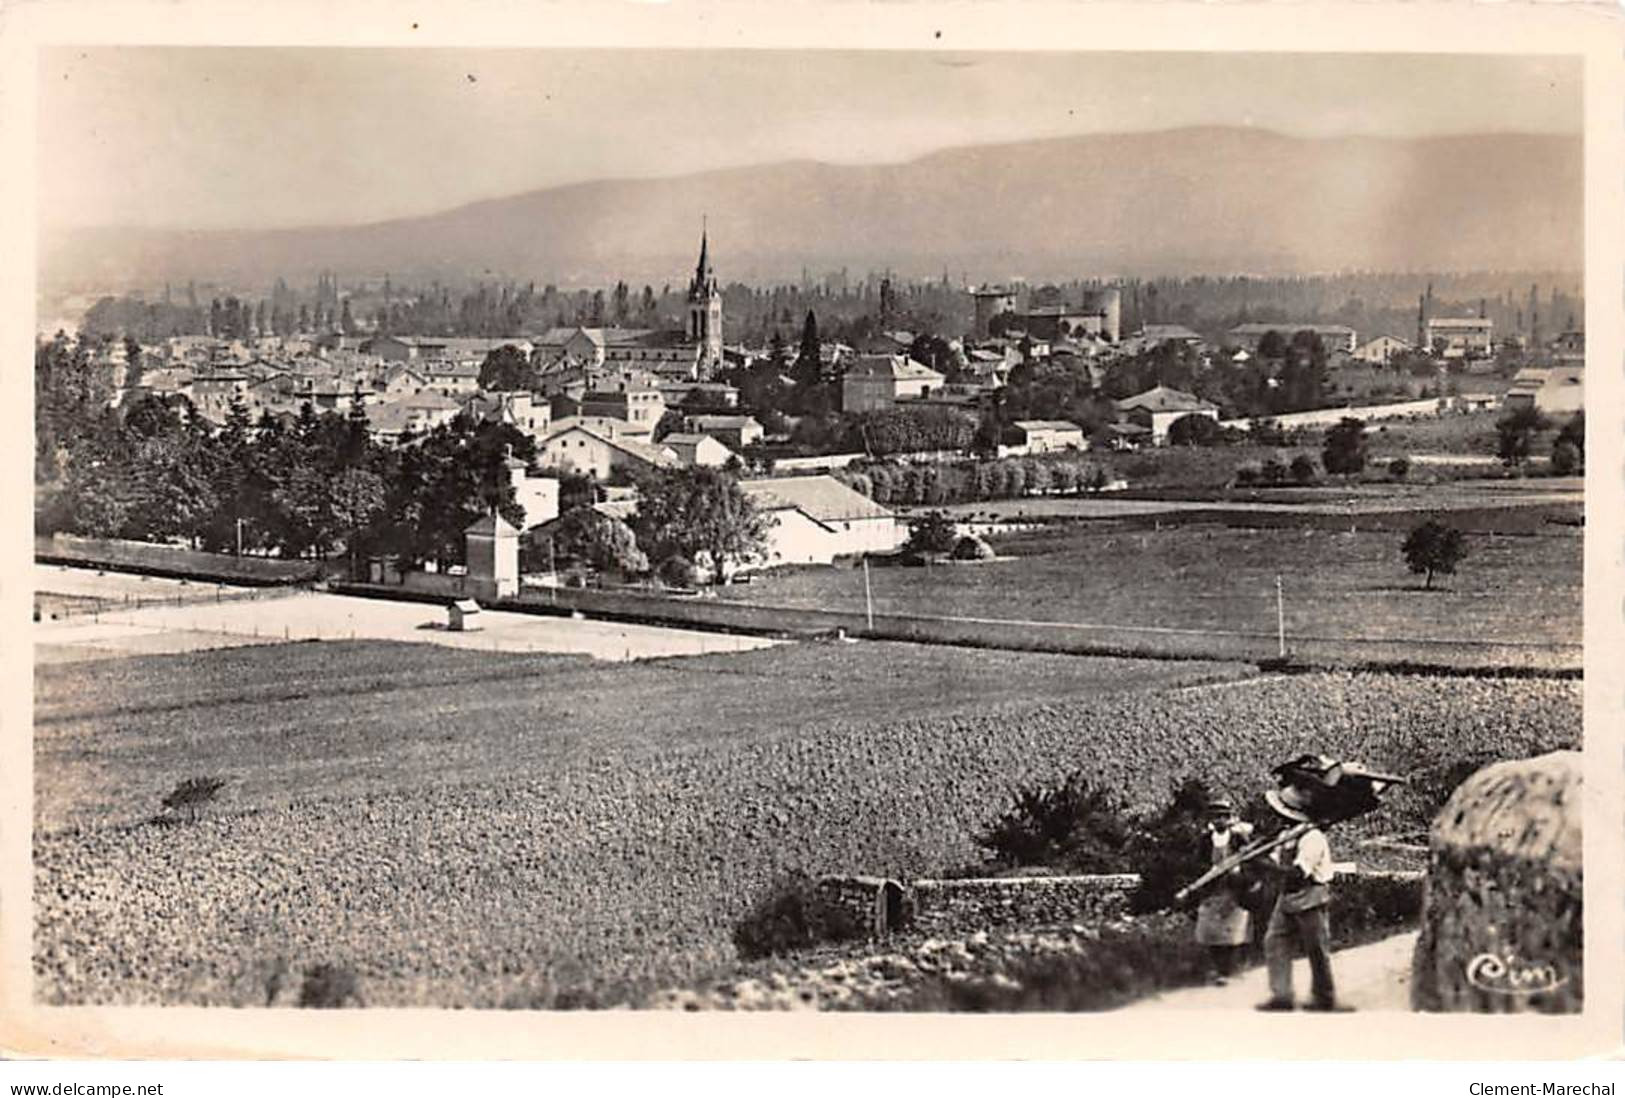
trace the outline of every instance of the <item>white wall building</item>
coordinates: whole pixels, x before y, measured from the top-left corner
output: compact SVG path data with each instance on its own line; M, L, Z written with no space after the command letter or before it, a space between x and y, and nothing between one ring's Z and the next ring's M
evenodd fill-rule
M895 550L907 535L894 513L832 477L824 475L741 480L741 487L769 517L768 546L756 568L788 564L830 564L838 557L872 552L883 553Z

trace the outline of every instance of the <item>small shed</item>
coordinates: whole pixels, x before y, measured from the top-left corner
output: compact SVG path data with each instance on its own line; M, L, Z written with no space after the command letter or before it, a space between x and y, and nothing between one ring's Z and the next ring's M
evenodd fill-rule
M477 631L481 629L480 617L481 609L474 599L459 599L448 605L448 630L453 631Z

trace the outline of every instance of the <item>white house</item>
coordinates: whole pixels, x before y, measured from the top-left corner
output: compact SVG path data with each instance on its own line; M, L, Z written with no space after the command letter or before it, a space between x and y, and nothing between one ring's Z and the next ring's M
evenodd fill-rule
M1368 340L1353 351L1352 358L1358 361L1372 365L1388 365L1394 356L1413 350L1412 345L1404 339L1384 334Z
M1160 385L1142 393L1116 402L1116 409L1130 421L1150 429L1152 443L1160 445L1166 442L1169 427L1176 421L1188 415L1203 415L1217 422L1219 413L1217 406L1191 394Z
M1069 450L1082 450L1087 448L1082 428L1078 425L1069 421L1051 420L1015 421L1012 426L1020 438L1018 445L1024 448L1023 453L1037 454Z
M907 534L892 512L827 474L740 481L741 488L769 518L768 545L756 567L790 564L830 564L838 557L873 552L891 552L901 544Z
M676 433L665 436L661 441L662 445L674 451L685 466L699 466L722 467L735 457L734 453L725 445L714 437L696 433Z
M600 480L607 480L617 472L629 473L644 469L674 467L680 463L677 454L668 447L641 442L625 436L611 437L593 428L575 424L550 434L539 448L541 465L567 472L588 473Z
M1568 415L1584 410L1584 398L1583 367L1564 365L1547 368L1529 368L1519 371L1515 376L1513 385L1504 395L1502 403L1509 410L1532 407L1547 415Z
M943 386L946 380L944 375L902 355L862 355L847 368L842 380L842 407L845 412L852 413L887 410L900 401L918 399Z
M1430 318L1426 320L1427 347L1444 358L1488 357L1493 351L1493 322L1486 318Z
M560 484L556 478L545 476L532 476L523 461L510 458L507 462L510 483L514 490L516 501L525 513L523 529L526 531L557 518L560 512Z

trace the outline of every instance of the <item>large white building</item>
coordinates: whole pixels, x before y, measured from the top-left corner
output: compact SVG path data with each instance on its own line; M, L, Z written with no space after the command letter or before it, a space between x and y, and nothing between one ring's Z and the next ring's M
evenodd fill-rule
M756 567L792 564L830 564L838 557L870 553L888 553L896 549L907 535L893 512L827 474L740 481L741 488L769 518L768 545Z

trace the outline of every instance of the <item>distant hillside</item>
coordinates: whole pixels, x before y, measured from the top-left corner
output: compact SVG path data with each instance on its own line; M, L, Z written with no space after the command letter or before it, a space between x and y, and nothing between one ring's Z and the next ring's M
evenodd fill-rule
M612 280L680 282L691 267L701 216L709 216L718 274L726 280L765 280L843 267L856 272L888 267L909 275L968 272L972 278L1069 278L1090 275L1365 270L1581 269L1583 262L1582 142L1578 137L1491 134L1427 139L1301 139L1250 129L1203 128L1163 132L1092 136L953 149L897 165L845 166L798 161L661 179L604 181L543 190L417 218L360 226L278 231L187 232L92 229L43 236L43 276L51 286L145 284L164 279L216 279L250 287L327 268L345 277L462 278L493 274L578 286Z

